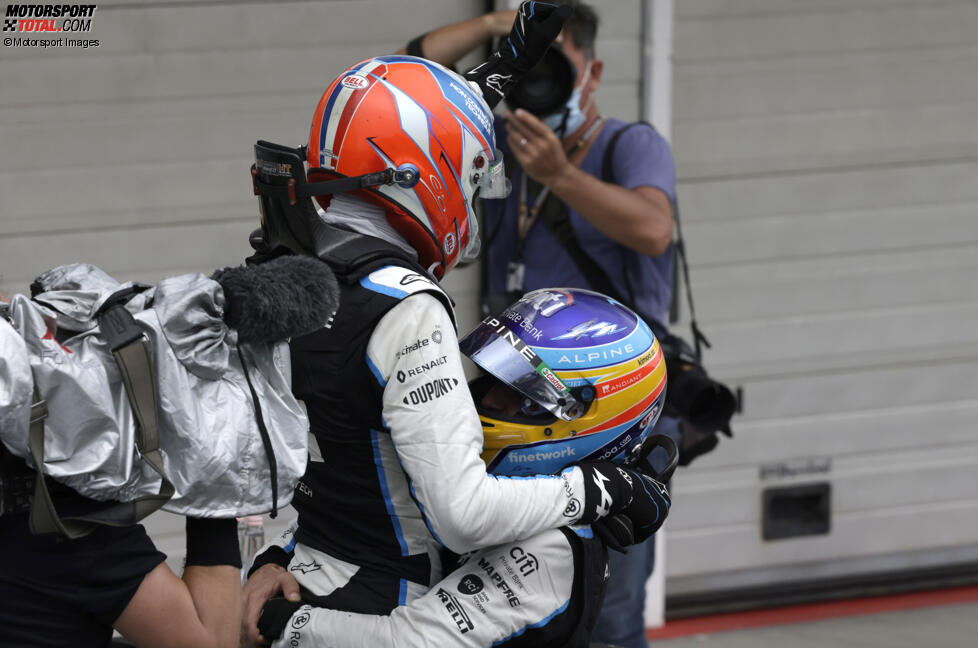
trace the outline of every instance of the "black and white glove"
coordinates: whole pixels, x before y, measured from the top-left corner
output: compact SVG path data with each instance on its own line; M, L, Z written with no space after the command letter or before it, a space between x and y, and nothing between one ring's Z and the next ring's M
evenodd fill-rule
M524 1L520 6L510 34L502 43L500 47L488 60L464 74L465 78L479 85L486 101L492 109L541 59L546 51L559 34L565 22L572 12L572 8L566 5L558 6L541 2Z
M298 601L293 602L281 597L273 597L266 602L260 613L257 623L260 634L268 641L273 641L281 637L285 628L294 614L304 604Z
M666 485L678 464L678 449L671 437L655 434L645 440L632 466L622 466L609 462L584 462L579 466L584 471L585 491L585 508L581 523L591 522L592 527L609 548L622 552L629 546L645 541L663 525L671 506L671 497ZM655 469L647 459L656 448L664 449L665 461L661 470ZM658 462L662 463L662 454L658 454Z
M594 521L591 526L609 548L623 553L626 547L643 542L653 535L663 524L671 507L671 498L666 485L650 476L638 471L629 471L632 477L633 489L631 501L619 511Z
M635 543L641 543L653 535L663 524L669 512L671 505L671 497L666 485L643 472L639 471L640 480L637 484L632 502L620 513L628 518L633 524Z
M584 511L580 519L581 523L591 523L602 518L619 513L631 504L635 493L635 487L640 478L637 471L609 461L590 461L579 464L584 476Z

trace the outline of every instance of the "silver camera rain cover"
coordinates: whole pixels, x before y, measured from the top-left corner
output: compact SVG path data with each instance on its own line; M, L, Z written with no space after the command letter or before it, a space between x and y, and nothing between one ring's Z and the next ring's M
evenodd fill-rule
M74 263L45 273L45 290L31 299L19 294L12 297L6 320L0 317L0 439L9 450L32 465L28 449L30 406L35 385L49 412L44 424L44 473L90 499L127 502L159 491L161 478L138 456L134 419L116 362L99 332L95 315L104 300L123 286L94 266ZM272 508L271 472L256 419L255 405L238 355L236 331L224 323L225 296L219 283L198 273L168 278L136 295L126 305L143 334L150 353L158 395L158 428L165 473L175 487L175 494L163 508L173 513L199 517L228 517L264 513ZM292 396L288 347L285 342L242 345L241 351L261 408L277 464L278 506L287 504L306 465L308 421L300 403Z

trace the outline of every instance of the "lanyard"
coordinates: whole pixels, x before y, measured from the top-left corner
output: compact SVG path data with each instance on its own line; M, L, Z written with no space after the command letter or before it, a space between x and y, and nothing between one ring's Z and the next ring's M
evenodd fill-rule
M520 259L522 255L522 250L528 233L535 222L545 202L550 194L550 187L544 186L536 197L531 208L528 199L528 183L526 171L521 168L520 187L520 200L518 209L516 258ZM567 154L568 159L572 158L590 139L603 123L604 119L600 116L575 144Z

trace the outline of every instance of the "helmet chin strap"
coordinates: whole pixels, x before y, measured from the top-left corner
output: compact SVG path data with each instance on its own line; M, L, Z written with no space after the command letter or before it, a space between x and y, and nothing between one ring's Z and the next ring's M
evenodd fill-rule
M294 180L285 185L271 185L264 182L255 175L254 181L256 194L273 195L283 194L287 196L290 204L295 205L299 198L309 198L351 192L356 190L384 185L391 185L396 184L403 188L410 188L417 184L420 175L412 168L400 169L388 168L383 171L324 181L297 186Z

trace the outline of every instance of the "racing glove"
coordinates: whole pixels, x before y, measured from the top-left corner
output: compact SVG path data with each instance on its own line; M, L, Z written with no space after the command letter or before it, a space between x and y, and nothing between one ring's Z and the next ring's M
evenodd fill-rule
M635 488L640 479L639 474L634 470L609 461L592 461L579 464L584 476L584 510L579 522L583 524L588 524L605 517L619 513L631 504L635 494Z
M261 610L257 624L260 633L267 641L273 641L281 637L284 630L289 621L295 613L303 604L302 602L293 602L281 597L273 597L267 601Z
M663 524L671 507L671 498L666 485L654 478L639 471L633 471L634 490L631 501L618 513L601 518L592 523L592 527L609 548L624 553L626 547L643 542L653 535Z
M572 12L572 8L565 5L557 6L541 2L525 1L520 6L509 36L502 42L500 47L488 60L464 74L465 79L478 84L486 101L492 109L538 62L560 32L564 23Z

